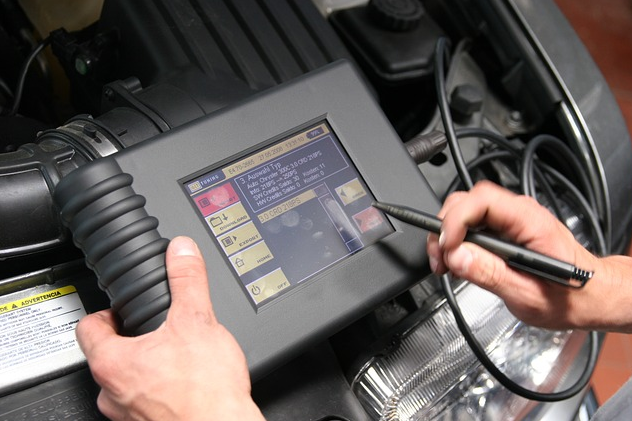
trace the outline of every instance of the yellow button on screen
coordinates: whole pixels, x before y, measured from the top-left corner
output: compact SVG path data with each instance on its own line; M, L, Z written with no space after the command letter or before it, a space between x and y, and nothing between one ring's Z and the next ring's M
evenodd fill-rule
M357 178L336 188L335 190L338 195L343 203L347 205L365 196L366 192L361 184Z
M239 202L231 206L223 209L206 217L206 220L214 234L218 236L225 233L231 229L236 227L241 224L250 220L250 218L242 204Z
M273 255L263 240L262 241L253 246L245 249L229 257L229 259L240 276L259 266L273 259Z
M218 240L227 256L236 252L252 245L263 239L253 222L249 222L229 232L228 234L218 237Z
M264 300L277 294L284 289L290 286L289 282L281 269L280 268L258 279L250 284L246 287L253 300L258 304Z

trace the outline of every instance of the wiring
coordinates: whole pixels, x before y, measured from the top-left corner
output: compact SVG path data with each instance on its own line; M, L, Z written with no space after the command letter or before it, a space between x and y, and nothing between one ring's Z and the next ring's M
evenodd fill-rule
M459 146L449 106L448 98L446 94L444 64L448 60L447 53L447 38L441 37L437 42L435 54L435 84L438 95L437 96L438 105L448 143L449 149L455 163L457 171L466 188L470 189L473 185L472 179L469 173L466 169L466 164L461 150Z
M522 158L524 148L513 144L505 138L495 133L485 129L473 128L456 129L457 139L472 138L478 138L487 140L493 143L501 150L508 153L501 158L504 161L519 163ZM547 203L551 210L558 219L562 219L563 214L559 204L551 185L546 180L540 166L534 166L533 171L537 181L548 201ZM493 151L488 153L482 154L467 164L468 171L472 173L478 168L494 160L493 154L498 151ZM449 187L443 199L444 199L461 185L460 178L457 177Z
M570 192L575 202L582 210L582 214L589 219L589 225L593 231L594 239L597 244L592 247L594 251L601 255L606 255L608 252L606 244L607 244L603 231L600 227L600 225L595 208L592 208L577 188L565 177L555 169L543 163L542 166L553 179L564 186L567 192Z
M24 87L27 75L30 67L32 63L38 55L50 42L50 38L48 36L36 46L31 52L25 61L20 71L17 85L15 91L13 95L14 99L11 109L7 113L8 116L12 116L16 115L19 109L21 102L23 94Z
M601 254L607 254L606 243L596 213L596 200L589 182L585 176L578 159L562 141L549 135L541 135L533 139L523 148L516 147L510 141L499 135L483 129L465 129L457 132L452 121L445 84L445 76L444 65L448 55L446 38L442 38L436 43L435 56L435 84L437 91L438 105L448 143L458 174L458 179L453 182L449 190L456 189L460 182L468 190L474 186L470 171L493 160L506 160L519 165L521 186L523 193L536 197L539 189L545 195L558 219L562 214L553 186L562 188L571 195L586 216L594 234L597 252ZM452 288L450 277L446 274L441 277L441 284L448 304L453 312L458 327L475 355L486 369L508 390L527 399L544 402L553 402L567 399L579 393L586 387L595 368L598 354L598 332L591 332L589 336L589 354L583 372L571 386L559 392L545 393L527 389L506 376L491 360L469 327L461 311ZM499 149L480 156L468 164L463 158L458 139L467 137L477 137L486 139L495 144ZM546 146L572 168L577 175L581 190L577 188L557 170L537 159L536 152L542 146Z
M14 98L13 93L9 87L6 83L1 77L0 79L0 91L8 98Z
M579 162L568 146L559 139L550 135L542 134L531 139L524 150L522 162L521 181L525 194L535 197L537 196L535 184L533 181L532 170L536 162L535 152L543 146L547 146L553 150L555 154L570 166L575 176L578 180L583 189L584 196L587 196L592 208L596 208L596 200L588 178L584 170Z

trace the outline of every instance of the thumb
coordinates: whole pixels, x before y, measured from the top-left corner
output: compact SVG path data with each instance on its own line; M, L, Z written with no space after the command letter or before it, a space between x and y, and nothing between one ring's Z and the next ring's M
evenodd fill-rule
M80 320L76 328L76 336L80 347L88 360L90 361L95 354L95 349L99 346L108 341L115 340L119 337L116 330L117 323L114 313L110 309L90 314Z
M171 296L171 307L168 314L168 318L175 318L186 317L198 313L208 314L212 321L215 321L210 298L206 266L200 251L195 242L187 237L175 237L170 243L166 252L166 266Z

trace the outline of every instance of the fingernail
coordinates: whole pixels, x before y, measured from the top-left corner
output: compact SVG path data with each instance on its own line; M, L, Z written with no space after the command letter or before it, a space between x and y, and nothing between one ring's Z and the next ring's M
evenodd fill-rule
M173 239L170 244L171 254L179 256L196 256L200 253L196 244L192 239L188 237L181 236Z
M444 247L446 241L445 234L442 230L440 233L439 240L438 239L440 247Z
M447 256L447 263L452 273L458 276L468 273L468 270L473 260L473 255L471 251L465 246L461 245Z

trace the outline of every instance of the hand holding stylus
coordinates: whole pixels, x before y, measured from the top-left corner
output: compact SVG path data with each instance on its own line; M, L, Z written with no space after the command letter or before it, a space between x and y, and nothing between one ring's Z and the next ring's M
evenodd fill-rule
M581 269L570 263L544 255L521 246L504 241L490 234L468 230L464 240L476 244L504 259L508 265L514 268L548 280L556 282L566 286L581 288L592 276L594 272ZM433 215L406 207L374 201L373 206L400 220L427 230L436 234L441 234L441 220Z
M532 325L557 329L575 328L632 332L632 315L629 311L629 299L632 295L632 258L625 256L613 256L598 258L582 247L574 238L571 232L548 211L531 198L517 195L490 182L480 182L469 192L457 192L449 197L438 214L441 234L429 233L427 250L431 267L438 275L449 271L500 296L517 317ZM581 289L569 288L514 269L507 264L506 260L475 244L466 241L467 230L480 226L530 250L592 270L595 276Z

